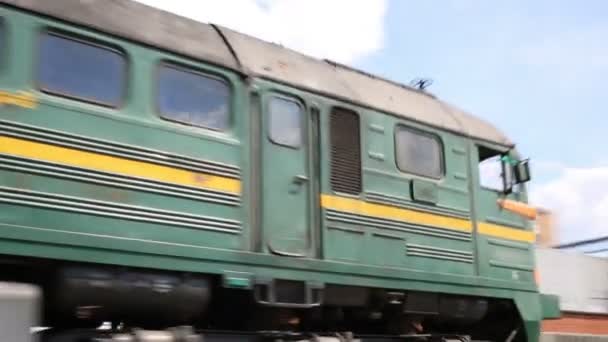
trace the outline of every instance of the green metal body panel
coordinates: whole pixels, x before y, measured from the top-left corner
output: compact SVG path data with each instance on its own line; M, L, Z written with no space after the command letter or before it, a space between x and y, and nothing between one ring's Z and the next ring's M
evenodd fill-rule
M477 234L477 254L484 257L478 263L480 275L497 279L521 281L530 283L534 283L534 246L530 244L516 241L508 241ZM521 191L511 193L507 196L494 190L476 185L474 189L476 216L475 221L508 226L523 230L532 230L531 225L523 218L513 213L501 209L497 204L497 200L501 198L525 202L527 201L524 185L520 185ZM480 145L489 147L498 151L508 152L502 147L480 142L470 141L470 150L472 154L471 165L472 175L475 180L480 180L479 170L475 164L479 159L476 146Z
M327 210L321 208L319 196L331 193L329 161L329 115L335 106L352 110L360 116L363 193L354 199L478 222L486 221L525 230L531 229L521 218L500 210L496 203L499 194L478 187L476 143L465 137L420 125L397 117L265 80L255 79L247 83L234 73L199 61L191 60L84 29L0 7L8 35L9 49L5 49L0 77L0 89L9 92L27 91L35 95L36 109L8 106L0 107L0 121L72 134L81 143L110 142L128 148L144 148L160 155L169 154L225 165L231 170L237 170L242 190L235 204L220 203L210 197L205 199L187 198L174 191L161 192L62 176L60 172L39 173L34 169L9 169L0 161L0 187L18 189L29 196L27 201L0 201L0 253L14 255L208 273L220 275L239 274L251 279L258 277L304 280L375 287L427 291L513 299L525 321L529 341L537 341L542 304L533 277L533 245L475 234L476 224L470 234L426 234L413 224L402 230L363 224L355 219L329 222ZM36 89L34 68L38 33L49 28L86 36L120 47L129 56L128 93L121 108L110 109L46 94ZM161 119L155 107L155 72L160 62L168 60L222 77L232 87L231 128L224 133L175 124ZM398 170L395 158L394 130L398 123L437 135L443 147L445 176L436 180L406 174ZM297 150L272 143L268 136L267 105L272 96L287 97L298 102L303 109L304 144ZM153 219L135 220L109 215L111 203L121 205L133 215L146 211L151 218L168 210L170 218L183 217L203 225L200 229ZM204 229L204 223L212 219L225 220L237 228L230 230ZM56 195L62 204L39 205L35 197ZM99 201L88 211L73 211L82 201ZM250 101L254 92L262 96L259 104ZM308 182L293 182L296 175L308 178ZM151 164L162 161L161 157L149 156ZM523 192L510 197L525 201ZM459 260L449 260L455 253Z
M461 137L419 126L411 122L381 113L353 108L361 117L363 178L363 194L358 198L376 203L397 205L404 208L420 209L441 215L469 218L470 214L469 196L466 177L454 177L466 174L466 154L457 154L453 151L463 145L465 140ZM474 262L457 262L413 255L409 255L408 246L424 246L442 248L472 255L473 248L470 235L462 240L450 238L447 234L429 235L422 232L410 233L404 231L370 227L358 223L346 227L352 230L334 230L326 226L325 232L335 239L330 241L324 246L329 259L371 264L381 266L390 266L462 276L475 276ZM444 160L446 173L442 180L433 180L403 173L397 167L395 156L395 143L394 130L399 123L438 135L445 149ZM437 204L427 205L412 198L410 189L415 182L434 187L437 192ZM358 250L358 259L350 260L339 254L344 251L351 254L353 250ZM331 194L326 173L323 192ZM327 166L329 162L327 157L320 163ZM352 231L358 227L359 235L353 235ZM345 239L353 241L351 247L346 244ZM322 132L328 135L328 130L322 128Z
M272 89L262 88L264 108L263 112L261 136L262 154L262 185L261 189L263 214L262 221L264 243L269 251L286 256L310 256L311 248L310 244L311 210L310 202L311 196L311 190L309 182L309 159L308 116L306 108L301 100L287 95L272 91ZM297 147L286 146L276 143L270 135L269 104L274 99L280 99L297 102L301 109L302 131L302 143Z

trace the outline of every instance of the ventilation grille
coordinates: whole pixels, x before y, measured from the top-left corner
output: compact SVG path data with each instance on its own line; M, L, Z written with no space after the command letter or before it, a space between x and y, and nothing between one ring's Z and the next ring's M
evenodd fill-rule
M331 186L333 191L343 193L357 195L361 194L361 165L360 142L360 133L359 118L356 113L342 109L334 109L330 119L331 162Z

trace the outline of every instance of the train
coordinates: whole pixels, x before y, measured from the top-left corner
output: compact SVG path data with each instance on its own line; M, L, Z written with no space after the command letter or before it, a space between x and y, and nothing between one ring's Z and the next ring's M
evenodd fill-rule
M185 326L199 332L232 332L239 337L271 332L277 336L326 335L408 337L424 340L538 341L542 319L555 318L560 309L557 297L539 293L535 266L534 208L528 204L526 185L531 179L529 161L521 156L514 143L495 126L444 101L422 87L407 86L333 61L319 59L213 24L198 22L128 0L0 0L0 281L38 285L43 297L41 326L48 327L41 340L58 341L61 334L96 336L103 324L109 325L104 334L138 328L156 331Z

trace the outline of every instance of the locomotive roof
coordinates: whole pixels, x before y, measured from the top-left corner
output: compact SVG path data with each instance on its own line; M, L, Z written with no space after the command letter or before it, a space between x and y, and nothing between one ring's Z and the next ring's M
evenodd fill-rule
M514 145L501 131L491 124L442 101L431 94L342 65L332 62L313 58L271 43L216 25L201 23L130 0L0 0L3 3L78 24L194 58L209 61L251 76L263 77L336 97L454 132L508 146Z

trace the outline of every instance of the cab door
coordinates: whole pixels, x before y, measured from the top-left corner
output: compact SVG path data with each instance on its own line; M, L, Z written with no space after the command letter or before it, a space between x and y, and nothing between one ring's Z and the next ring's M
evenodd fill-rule
M506 193L504 189L513 184L512 174L509 167L503 160L504 155L509 155L509 151L503 147L493 146L486 143L474 144L472 149L473 165L478 164L473 170L473 176L477 183L474 187L475 192L476 228L478 234L476 235L479 273L482 277L511 281L534 283L534 267L533 263L534 253L533 245L535 236L529 223L526 219L500 207L498 201L502 199L525 202L527 197L523 186L514 186L512 193Z
M264 97L264 108L262 138L262 227L266 247L273 253L286 256L309 256L311 237L311 184L309 168L310 145L309 128L309 117L303 103L295 97L287 96L282 94L270 93Z

